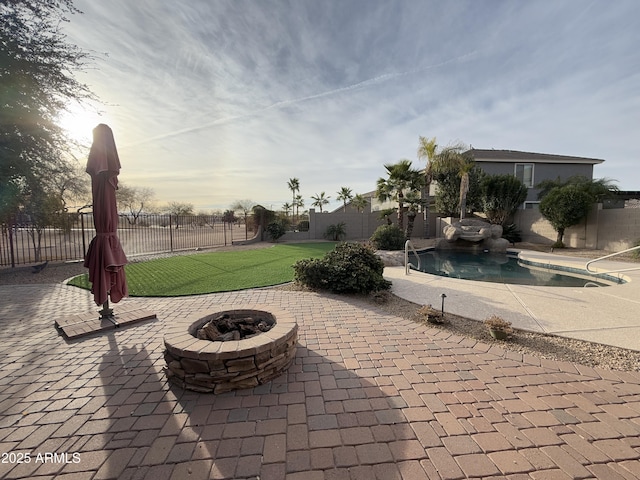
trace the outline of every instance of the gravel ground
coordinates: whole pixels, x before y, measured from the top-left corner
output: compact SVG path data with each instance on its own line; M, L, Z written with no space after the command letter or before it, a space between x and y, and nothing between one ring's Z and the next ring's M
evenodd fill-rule
M507 340L501 341L493 339L482 322L451 314L445 313L445 318L442 324L427 323L424 315L419 311L423 306L398 297L388 292L383 292L375 295L360 297L388 313L423 324L429 328L443 329L460 336L467 337L489 344L494 344L503 349L552 360L563 361L611 370L640 371L640 351L636 351L578 340L557 336L524 331L515 329L513 333ZM304 287L294 284L288 284L274 288L305 291Z
M422 306L400 298L388 292L382 294L364 297L364 299L391 314L424 324L431 328L444 329L458 335L472 338L489 344L494 343L505 349L548 359L566 361L604 369L640 371L640 352L562 337L515 330L512 336L506 341L497 341L492 338L485 327L481 322L450 314L445 314L445 322L439 325L427 324L425 318L419 311ZM32 267L0 268L0 285L58 283L77 275L88 272L82 263L70 263L50 264L39 273L32 273ZM606 252L588 250L566 249L559 253L591 258L605 255ZM227 250L233 249L264 248L272 244L265 243L240 247L226 247ZM290 290L303 290L303 288L292 283L274 288ZM549 247L525 245L516 245L521 248L549 251ZM156 257L137 257L130 261L144 261ZM190 254L195 252L189 251L181 254ZM223 247L214 251L222 251Z
M470 337L488 344L497 344L503 349L553 360L558 360L612 370L640 371L640 352L616 347L551 335L530 332L514 329L514 333L506 341L498 341L493 339L482 322L450 314L445 313L445 322L441 324L435 324L427 323L425 317L418 311L422 306L389 294L390 299L384 303L383 299L377 301L379 307L388 312L435 328L446 330L461 336Z

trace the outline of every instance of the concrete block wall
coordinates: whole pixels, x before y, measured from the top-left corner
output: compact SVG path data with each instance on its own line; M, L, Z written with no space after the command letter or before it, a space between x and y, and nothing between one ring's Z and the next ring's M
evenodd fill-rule
M597 248L610 251L617 251L632 247L640 238L640 209L630 208L616 209L599 210L598 225Z
M640 238L640 209L625 208L621 209L602 209L602 205L596 205L589 214L586 220L575 226L566 229L564 239L565 245L575 248L589 248L616 252L632 247ZM523 241L542 244L554 244L557 234L549 222L536 210L519 210L514 217L514 222L521 231Z
M615 209L602 209L602 205L594 205L586 220L575 226L565 229L564 242L568 247L596 249L610 251L618 251L632 247L640 238L640 209L633 208ZM320 213L310 209L310 228L308 232L287 232L282 241L311 240L323 240L328 226L342 222L346 224L346 240L351 241L369 239L377 227L387 222L378 218L379 212L368 213L344 212ZM552 245L556 240L557 234L549 222L543 218L539 210L519 210L514 217L514 222L520 231L524 242ZM441 237L443 229L452 219L441 218L432 213L429 215L430 238ZM412 238L424 238L424 226L423 217L421 213L416 217ZM391 219L395 223L398 217L394 214Z

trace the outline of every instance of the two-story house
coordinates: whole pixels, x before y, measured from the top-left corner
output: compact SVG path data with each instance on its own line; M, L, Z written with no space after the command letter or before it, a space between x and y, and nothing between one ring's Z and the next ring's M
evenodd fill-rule
M555 180L559 178L563 180L573 176L583 176L589 179L593 179L593 166L605 161L600 159L549 154L535 153L507 150L479 149L472 148L468 151L478 166L486 173L491 175L506 174L516 175L529 189L528 195L523 208L534 208L539 204L538 195L539 190L534 186L545 180Z

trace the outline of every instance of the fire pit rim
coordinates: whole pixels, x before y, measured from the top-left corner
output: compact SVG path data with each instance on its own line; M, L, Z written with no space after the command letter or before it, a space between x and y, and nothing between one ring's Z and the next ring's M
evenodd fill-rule
M253 304L240 306L236 304L219 304L214 309L202 310L190 314L172 324L166 331L164 335L164 344L168 351L176 355L183 357L202 360L217 359L232 359L247 355L259 353L271 348L273 341L284 338L288 341L297 331L297 323L293 315L288 311L281 308L263 304ZM189 331L194 324L201 322L204 318L231 311L262 311L276 318L276 324L268 331L246 339L222 342L214 342L195 338Z

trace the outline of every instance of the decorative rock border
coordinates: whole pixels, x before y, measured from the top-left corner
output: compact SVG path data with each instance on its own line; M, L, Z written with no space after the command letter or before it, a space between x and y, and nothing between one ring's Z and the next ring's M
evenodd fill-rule
M254 387L269 381L286 371L294 359L296 351L298 325L292 314L280 308L264 305L246 305L241 308L231 305L220 305L217 310L195 313L173 324L164 335L165 351L164 355L167 365L165 372L171 382L183 388L199 392L223 393L232 390ZM276 324L268 331L255 336L237 341L215 342L197 339L194 334L207 320L224 313L236 315L266 314L275 318Z

